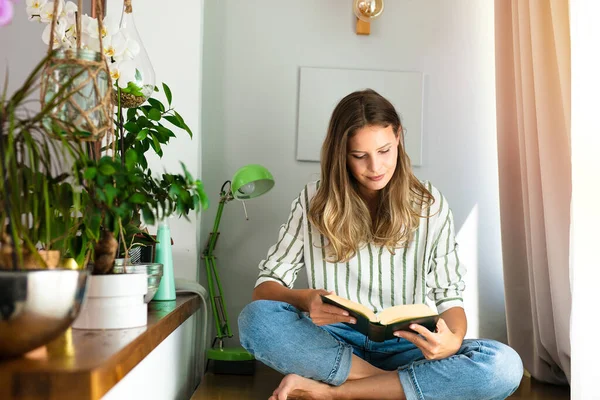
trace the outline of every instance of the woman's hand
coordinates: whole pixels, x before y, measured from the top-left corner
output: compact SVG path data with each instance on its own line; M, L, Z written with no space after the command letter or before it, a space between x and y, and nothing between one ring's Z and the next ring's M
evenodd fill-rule
M306 301L306 308L312 321L318 326L327 325L335 323L344 322L355 324L356 320L348 314L348 312L332 305L323 303L320 296L334 293L319 289L314 289L309 291Z
M422 352L425 358L429 360L437 360L446 358L455 354L460 348L462 344L462 337L452 332L448 327L443 318L438 319L436 332L432 332L421 325L413 324L409 327L418 333L399 331L394 332L395 336L403 338L415 344Z

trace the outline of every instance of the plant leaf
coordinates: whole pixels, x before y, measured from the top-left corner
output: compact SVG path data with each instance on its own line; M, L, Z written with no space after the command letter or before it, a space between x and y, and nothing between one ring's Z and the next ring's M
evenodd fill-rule
M149 129L148 128L144 128L137 134L136 139L138 141L144 140L148 135L149 131Z
M97 172L97 168L93 167L89 167L85 169L84 174L84 179L89 180L91 180L96 176Z
M148 118L155 121L159 121L161 119L162 115L161 111L159 109L153 108L148 112Z
M136 134L140 132L141 129L136 122L132 121L130 121L124 124L124 128L129 132Z
M163 104L158 100L154 98L149 98L147 101L152 107L157 109L162 112L165 112L165 108Z
M128 170L132 170L135 165L136 165L138 158L137 152L133 149L129 148L126 152L125 157L125 162Z
M102 163L98 168L99 172L103 175L108 176L110 176L116 173L116 171L115 167L109 164L105 163Z
M114 198L117 196L118 192L118 191L114 186L110 185L107 185L104 187L104 191L106 194L107 201L108 205L112 205Z
M172 101L172 94L170 89L169 86L166 85L166 83L162 83L163 89L165 93L169 106L171 105Z
M127 120L131 120L136 118L135 117L137 113L137 108L131 108L127 110Z
M153 225L155 222L155 218L153 213L148 206L144 206L146 207L142 207L142 213L144 220L147 225Z
M190 136L191 138L193 135L193 134L191 130L187 125L183 119L180 114L175 111L174 110L175 115L179 120L182 125L183 125L182 128L186 130Z
M128 201L132 203L139 204L144 204L146 201L146 197L144 194L140 193L134 193L133 195L129 197Z
M175 126L182 129L185 129L183 124L181 122L176 116L171 115L167 115L163 117L165 119Z

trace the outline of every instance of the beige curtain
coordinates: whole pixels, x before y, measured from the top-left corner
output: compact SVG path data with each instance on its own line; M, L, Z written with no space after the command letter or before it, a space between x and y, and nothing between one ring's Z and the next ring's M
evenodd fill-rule
M570 350L569 327L571 300L569 277L569 238L571 185L570 142L570 63L569 0L495 0L497 117L501 221L507 321L509 343L521 355L525 367L535 379L555 383L566 383L570 373Z

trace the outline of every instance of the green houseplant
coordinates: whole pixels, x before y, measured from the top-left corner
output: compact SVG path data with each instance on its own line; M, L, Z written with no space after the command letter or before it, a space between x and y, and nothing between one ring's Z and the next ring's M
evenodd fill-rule
M74 323L73 328L90 329L110 329L127 328L146 325L147 313L143 304L127 304L126 298L137 299L141 295L134 288L143 288L141 293L145 298L146 276L138 273L115 273L115 258L120 257L127 265L129 251L136 245L151 244L154 240L144 231L141 221L152 224L171 215L186 216L193 210L208 206L208 201L201 182L193 178L184 165L182 174L163 173L155 177L146 159L148 150L162 156L164 148L175 135L171 128L192 134L181 116L171 108L172 95L169 86L162 84L169 107L150 97L147 104L128 109L125 115L118 106L116 118L117 129L115 137L104 146L88 155L82 154L76 161L73 172L76 180L81 182L82 190L77 214L82 216L80 234L74 237L72 250L78 259L93 259L93 275L90 281L91 293L80 316Z
M65 91L58 92L45 106L36 112L31 110L31 96L39 88L38 83L41 70L45 63L45 58L32 72L21 87L8 97L6 80L0 99L0 199L0 265L7 269L54 267L58 266L59 256L50 252L61 253L66 251L65 240L77 231L79 223L78 219L72 215L72 208L77 197L73 190L73 180L69 181L68 165L71 158L81 151L79 144L50 139L46 134L47 127L53 125L52 117L48 117L48 110L64 101L69 94Z
M0 359L17 356L49 342L66 330L76 318L81 308L89 277L89 269L69 270L57 267L61 251L64 255L66 239L78 230L79 218L72 214L72 208L77 196L72 190L75 183L69 173L70 161L79 150L78 144L48 139L46 130L56 125L47 110L65 100L70 94L65 88L49 99L45 107L36 110L36 102L31 100L31 96L38 91L40 74L46 58L32 72L21 87L9 96L7 91L8 83L6 79L0 95Z
M82 217L81 232L72 239L71 252L79 265L94 252L94 274L110 273L116 256L127 259L132 247L153 244L155 240L143 229L142 220L151 225L159 220L175 214L186 217L193 210L208 206L208 200L201 181L194 179L182 162L183 174L163 173L156 178L147 163L146 152L151 151L162 157L164 148L175 134L171 128L185 131L191 136L191 131L181 116L171 106L172 96L167 84L162 84L169 106L165 107L158 99L150 98L147 104L128 109L126 117L117 111L116 122L119 128L114 139L99 151L95 158L81 153L74 166L74 174L77 181L82 182L81 200L77 211ZM167 121L171 127L166 126Z

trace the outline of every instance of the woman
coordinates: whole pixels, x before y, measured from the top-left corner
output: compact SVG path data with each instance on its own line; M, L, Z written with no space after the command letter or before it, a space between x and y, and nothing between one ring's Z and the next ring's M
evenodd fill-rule
M459 262L452 214L445 198L430 183L422 183L413 175L403 143L403 133L398 114L390 102L372 90L353 92L342 99L333 112L321 156L321 181L307 185L292 205L291 215L280 231L279 239L259 266L260 272L253 294L253 302L244 309L239 318L241 344L260 361L287 375L269 400L293 398L322 399L504 399L514 392L520 383L523 371L520 358L510 347L491 340L463 340L467 327L462 298L465 269ZM427 295L436 305L440 318L434 333L419 325L410 326L413 332L394 332L398 339L375 343L344 323L356 323L344 310L323 303L319 295L331 292L362 304L377 312L394 305L425 303ZM310 289L292 289L297 273L306 265Z

